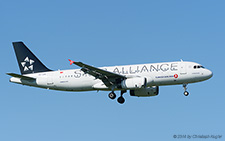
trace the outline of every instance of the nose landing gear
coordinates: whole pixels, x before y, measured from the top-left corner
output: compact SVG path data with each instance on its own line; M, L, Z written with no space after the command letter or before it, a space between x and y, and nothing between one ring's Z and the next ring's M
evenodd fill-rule
M189 92L187 90L187 84L183 84L184 90L184 95L187 96L189 95Z
M185 96L188 96L189 94L188 90L187 92L186 90L184 93Z

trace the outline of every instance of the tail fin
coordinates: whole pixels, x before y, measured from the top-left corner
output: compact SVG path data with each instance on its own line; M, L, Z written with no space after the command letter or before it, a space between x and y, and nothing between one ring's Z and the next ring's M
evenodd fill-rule
M23 42L14 42L12 43L14 48L18 63L21 73L22 74L36 73L41 72L52 71L46 67L33 53L29 50Z

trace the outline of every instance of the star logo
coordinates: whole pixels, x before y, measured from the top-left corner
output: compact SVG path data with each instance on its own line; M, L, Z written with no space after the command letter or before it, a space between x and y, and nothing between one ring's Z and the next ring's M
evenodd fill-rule
M30 60L27 56L22 63L21 61L21 64L24 69L24 71L26 71L31 70L32 72L33 68L33 63L34 65L35 61L31 59Z

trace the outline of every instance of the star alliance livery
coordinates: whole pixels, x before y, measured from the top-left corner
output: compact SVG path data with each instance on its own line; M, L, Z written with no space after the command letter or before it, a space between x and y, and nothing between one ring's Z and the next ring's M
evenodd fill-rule
M187 90L187 84L199 82L204 81L210 79L213 75L213 73L198 63L182 61L176 62L170 62L149 64L127 65L123 66L101 67L99 68L91 66L81 62L76 62L69 59L70 65L74 64L80 67L81 69L66 70L62 70L54 71L49 69L25 46L23 42L13 42L13 45L17 59L21 74L7 73L9 75L13 77L10 78L10 82L36 87L50 89L54 90L69 91L95 91L93 90L111 91L108 95L110 99L115 99L116 95L114 91L121 91L120 95L117 100L122 105L125 101L122 95L129 90L131 96L144 97L156 96L159 92L159 86L172 85L176 85L181 84L184 88L184 95L188 96L189 94Z

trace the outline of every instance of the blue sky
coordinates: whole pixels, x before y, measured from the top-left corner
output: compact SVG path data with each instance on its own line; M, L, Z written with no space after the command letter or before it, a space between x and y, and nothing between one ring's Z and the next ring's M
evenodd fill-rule
M225 96L224 92L225 78L224 74L225 30L225 2L221 0L214 1L208 0L193 0L183 1L179 0L139 1L88 1L16 1L12 0L0 2L1 53L1 69L0 118L0 140L9 141L47 141L52 140L57 141L92 140L105 141L126 140L135 141L140 140L144 141L155 140L174 140L173 135L203 135L221 135L225 138L224 118ZM73 69L78 67L69 65L68 59L78 60L96 66L104 66L159 62L184 60L198 62L214 72L213 79L203 82L189 85L188 89L191 94L184 98L182 86L170 86L160 87L160 93L157 97L144 98L130 97L128 93L124 95L126 102L123 106L108 98L108 92L62 92L29 87L9 83L9 77L4 73L11 72L20 73L11 42L22 41L39 57L42 62L52 69Z

